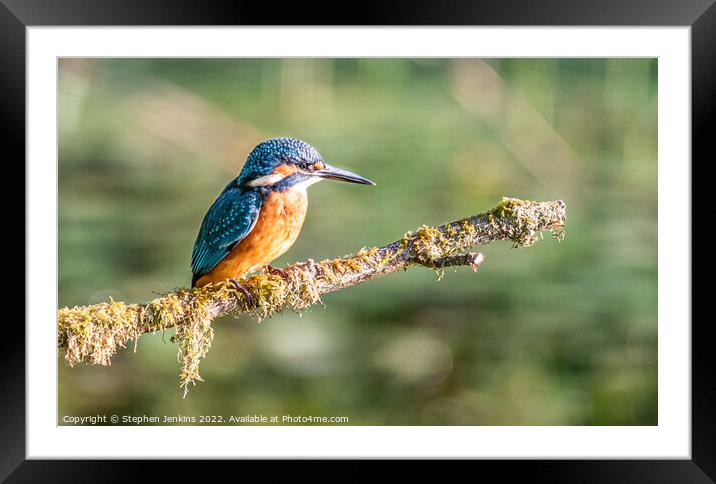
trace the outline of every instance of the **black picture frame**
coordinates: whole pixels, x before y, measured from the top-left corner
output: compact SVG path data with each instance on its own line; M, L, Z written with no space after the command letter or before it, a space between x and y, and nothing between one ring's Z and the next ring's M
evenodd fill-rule
M512 0L472 2L463 0L454 2L411 1L362 3L360 8L348 9L330 19L321 14L321 8L299 3L278 8L269 3L171 0L0 0L0 86L2 135L6 166L22 167L25 156L25 84L26 26L204 25L437 25L648 26L691 26L692 96L692 156L706 162L706 150L709 143L708 122L716 112L716 7L713 0L682 0L678 2L663 0ZM716 478L716 391L708 375L714 359L706 333L709 321L703 319L692 325L692 460L557 460L547 461L531 460L508 464L498 461L480 461L480 465L492 467L506 477L525 475L532 479L561 482L713 482ZM21 325L6 318L3 327L4 341L14 341L13 347L1 350L0 392L0 479L10 482L110 482L137 478L144 473L138 469L142 462L96 461L28 461L25 457L25 331ZM163 477L184 472L184 466L161 466ZM24 179L23 173L12 180Z

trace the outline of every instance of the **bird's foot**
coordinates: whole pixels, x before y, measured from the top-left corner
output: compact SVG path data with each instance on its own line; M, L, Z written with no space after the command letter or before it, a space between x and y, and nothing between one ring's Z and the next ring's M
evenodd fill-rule
M270 274L279 276L285 280L288 280L288 273L280 269L275 268L267 264L264 268L265 271Z
M251 307L255 305L255 302L253 296L246 287L240 284L237 279L229 279L234 286L237 292L241 292L244 296L247 307Z

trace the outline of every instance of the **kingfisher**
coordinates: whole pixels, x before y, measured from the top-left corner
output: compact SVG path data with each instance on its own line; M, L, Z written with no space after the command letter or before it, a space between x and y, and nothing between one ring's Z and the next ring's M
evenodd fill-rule
M246 294L245 289L236 280L259 269L282 273L279 269L273 269L269 264L288 250L297 239L305 219L308 205L307 187L325 179L336 180L367 185L376 185L372 181L356 174L327 164L317 150L307 143L293 138L274 138L258 144L250 153L239 175L229 182L205 215L193 248L191 266L193 274L192 287L199 287L229 280Z

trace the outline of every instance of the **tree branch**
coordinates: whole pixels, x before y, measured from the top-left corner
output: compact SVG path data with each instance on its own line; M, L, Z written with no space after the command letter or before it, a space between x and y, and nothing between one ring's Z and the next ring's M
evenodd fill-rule
M535 202L504 197L496 208L478 215L435 227L423 226L394 242L379 248L363 249L354 255L317 262L310 260L283 268L284 275L262 273L242 280L241 284L250 294L249 298L229 282L199 288L181 289L157 298L145 304L127 304L115 301L87 306L59 309L58 314L58 348L66 350L65 359L71 365L81 362L108 365L117 350L143 334L175 327L176 333L172 340L178 344L182 368L180 380L186 392L187 385L201 379L198 371L199 363L209 349L213 336L211 321L220 316L248 313L260 320L287 308L299 311L321 301L321 295L342 289L418 264L439 271L447 267L468 266L475 272L484 259L482 253L463 253L474 246L500 240L511 240L517 248L530 246L540 239L541 231L550 230L557 239L563 238L567 207L563 201Z

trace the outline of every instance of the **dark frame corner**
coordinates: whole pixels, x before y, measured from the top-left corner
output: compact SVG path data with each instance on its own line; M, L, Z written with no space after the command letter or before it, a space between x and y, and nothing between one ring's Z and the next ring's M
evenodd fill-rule
M433 2L401 1L362 7L351 20L352 25L628 25L692 26L692 156L707 161L707 146L712 136L707 127L716 112L716 6L713 0L683 0L679 2L649 2L645 0L545 0L533 3L528 0ZM25 157L25 84L26 26L117 25L259 25L269 23L276 25L345 25L345 18L316 21L321 17L302 4L279 12L272 6L214 0L195 2L184 0L123 1L99 0L0 0L0 95L3 99L1 114L5 152L13 153L6 163L20 167ZM701 320L692 329L692 460L592 461L523 461L517 466L491 461L481 462L502 473L548 477L549 482L715 482L716 476L716 391L709 374L713 359L706 332L707 321ZM138 463L121 463L117 461L42 461L25 459L25 331L19 324L6 324L3 332L14 331L10 336L15 346L0 352L3 370L0 374L0 385L3 395L0 417L0 480L15 482L73 481L87 482L125 480L140 476ZM164 477L177 472L180 466L161 466Z

